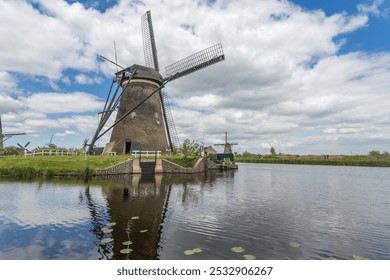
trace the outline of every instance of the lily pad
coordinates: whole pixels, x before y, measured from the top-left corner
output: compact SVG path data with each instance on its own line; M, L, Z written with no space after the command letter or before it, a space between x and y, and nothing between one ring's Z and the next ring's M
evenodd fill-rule
M370 259L366 256L363 256L353 255L353 258L356 260L368 260Z
M192 250L187 250L183 252L185 253L183 254L188 255L192 255L196 253Z
M120 250L120 253L123 254L128 254L132 252L133 250L129 248L124 249Z
M106 225L110 227L112 226L115 226L116 224L116 222L111 222Z
M242 247L232 247L231 250L236 253L242 253L246 250Z
M104 230L103 228L103 233L107 234L108 233L112 232L114 230L112 229L105 228Z
M194 248L192 251L195 253L199 253L203 251L201 248Z
M243 255L243 258L246 260L254 260L257 258L253 255Z
M290 246L294 248L300 248L301 246L301 244L297 242L290 242Z
M345 234L341 233L331 233L330 235L334 237L342 238L346 238L347 236Z
M149 231L146 229L142 230L140 230L140 233L145 233Z
M132 218L131 216L131 220L137 220L141 217L137 216L133 216Z
M101 243L109 243L113 241L115 239L111 238L105 238L101 240Z

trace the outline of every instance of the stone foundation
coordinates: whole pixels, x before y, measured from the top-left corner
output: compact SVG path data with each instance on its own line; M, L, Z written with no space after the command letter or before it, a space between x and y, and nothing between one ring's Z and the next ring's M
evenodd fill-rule
M129 159L129 160L107 168L102 170L96 170L95 175L98 176L112 175L127 174L133 173L133 159Z
M204 172L208 170L215 169L220 169L219 165L213 162L207 158L200 158L196 163L193 168L186 168L164 159L157 159L156 164L155 173L175 173L188 174ZM138 174L142 172L140 166L139 159L129 159L129 160L107 168L102 170L97 170L95 174L97 176L113 175L128 174Z

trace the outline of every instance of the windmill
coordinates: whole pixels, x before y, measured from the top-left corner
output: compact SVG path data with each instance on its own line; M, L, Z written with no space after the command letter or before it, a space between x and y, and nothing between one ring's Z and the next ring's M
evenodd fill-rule
M46 144L49 148L56 149L57 147L57 145L52 143L53 138L53 134L52 133L50 140L48 144Z
M176 62L165 68L165 78L160 73L156 45L150 11L146 11L141 20L145 61L146 66L134 64L126 69L117 63L100 56L120 68L112 82L104 107L100 115L98 127L89 145L88 153L91 154L96 141L112 129L110 141L105 147L104 153L128 154L135 150L146 150L155 151L159 150L163 153L167 153L175 147L180 145L176 130L171 113L167 93L162 90L167 83L174 80L219 62L225 59L221 43L217 44ZM111 115L118 108L115 123L103 131L103 129Z
M31 142L27 142L23 147L21 144L17 143L18 146L23 149L23 154L27 155L25 154L30 153L32 152L28 150L27 147L30 143Z
M0 117L0 154L3 154L3 150L4 148L3 144L5 141L13 136L21 135L25 135L27 133L4 133L4 135L2 129L1 114Z
M238 143L229 143L228 140L227 136L227 132L225 132L225 143L223 144L213 144L217 146L217 145L224 146L224 152L222 153L226 154L230 154L234 153L232 151L232 146L234 145L238 145Z

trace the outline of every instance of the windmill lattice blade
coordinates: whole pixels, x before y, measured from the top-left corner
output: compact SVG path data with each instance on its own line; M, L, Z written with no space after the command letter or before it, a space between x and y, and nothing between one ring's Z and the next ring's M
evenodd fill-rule
M180 147L180 142L174 122L173 116L171 110L171 104L170 104L167 92L164 90L161 91L161 96L164 115L165 120L166 124L166 128L168 133L169 140L171 148L172 149L175 147Z
M220 43L215 45L196 53L166 67L165 70L165 74L173 80L209 66L216 63L223 61L225 58L223 51L222 44Z
M156 45L155 41L153 28L151 16L151 12L147 11L142 17L141 21L143 38L143 43L145 60L146 66L154 69L159 72L159 67L158 62Z

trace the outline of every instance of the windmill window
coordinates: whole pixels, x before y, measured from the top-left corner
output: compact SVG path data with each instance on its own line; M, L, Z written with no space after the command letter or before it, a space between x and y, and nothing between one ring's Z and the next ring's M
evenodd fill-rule
M157 112L155 112L155 119L157 124L159 125L160 123L159 116Z
M133 120L136 116L136 112L131 112L130 116Z

